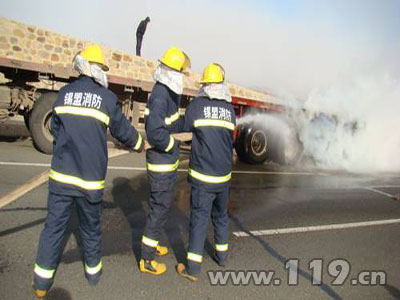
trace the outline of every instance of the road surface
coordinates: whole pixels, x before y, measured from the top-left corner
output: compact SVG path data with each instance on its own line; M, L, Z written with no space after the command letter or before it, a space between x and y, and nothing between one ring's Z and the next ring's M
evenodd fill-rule
M210 223L202 273L197 283L192 283L179 277L175 271L175 265L185 260L188 237L188 225L190 189L186 181L187 156L182 156L173 208L161 241L170 248L170 255L159 260L167 264L167 274L156 278L139 272L137 265L140 251L140 241L148 210L149 187L144 166L144 155L130 154L110 159L102 215L104 273L99 285L93 289L85 280L79 247L80 239L76 213L71 219L68 239L49 299L284 299L400 299L400 238L400 203L388 197L400 192L400 174L356 174L289 169L273 165L252 166L235 162L229 209L230 217L230 258L226 269L217 266L212 259L213 234ZM0 299L33 299L30 287L38 240L46 215L47 186L45 184L0 210ZM37 152L32 146L30 140L7 140L0 141L0 197L49 168L51 157ZM273 282L256 285L257 277L251 277L251 282L233 282L238 278L229 277L226 284L213 285L208 271L226 271L219 275L234 276L230 271L245 271L242 276L254 276L273 271ZM363 271L375 271L363 277L357 275ZM373 278L378 279L374 286Z

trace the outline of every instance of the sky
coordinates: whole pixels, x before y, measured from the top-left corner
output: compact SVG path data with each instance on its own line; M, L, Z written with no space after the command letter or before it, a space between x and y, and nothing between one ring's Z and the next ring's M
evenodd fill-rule
M388 74L396 78L400 77L400 0L250 0L246 1L230 0L212 0L195 1L181 0L157 1L107 0L65 1L43 0L0 0L0 15L5 17L46 28L76 37L93 41L134 54L136 40L135 33L138 23L148 15L151 19L143 41L142 56L157 60L169 46L179 46L191 57L193 71L200 72L209 62L218 62L225 67L228 81L265 91L293 94L297 97L307 97L315 88L327 88L337 82L365 73L377 73Z

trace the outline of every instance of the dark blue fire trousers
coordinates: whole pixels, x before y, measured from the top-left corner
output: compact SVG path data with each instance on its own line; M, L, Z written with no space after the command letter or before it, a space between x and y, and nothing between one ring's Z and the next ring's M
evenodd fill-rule
M223 188L217 191L208 189L197 185L192 185L191 198L191 206L190 225L189 242L187 272L192 275L196 275L200 273L204 247L209 219L210 213L214 229L215 251L215 259L222 265L226 262L228 254L228 227L229 223L227 209L229 197L229 184L225 184Z
M100 218L101 214L101 202L97 203L89 203L85 197L80 197L64 195L60 195L49 192L48 199L48 214L40 237L38 251L34 271L34 284L36 289L43 290L49 290L53 282L55 272L61 257L65 236L72 211L73 205L75 203L78 215L83 248L84 265L85 275L88 280L96 281L100 278L102 271L102 266L101 257L102 253L101 232Z
M142 248L141 255L144 260L153 260L155 256L161 233L166 222L174 197L174 193L176 177L176 171L165 173L157 173L148 171L148 175L150 186L150 201L149 199L150 212L148 215L145 229L142 240Z

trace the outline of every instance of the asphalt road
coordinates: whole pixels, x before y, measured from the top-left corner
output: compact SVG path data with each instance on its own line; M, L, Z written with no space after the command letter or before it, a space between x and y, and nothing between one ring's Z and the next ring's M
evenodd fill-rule
M397 233L400 228L400 204L387 196L400 192L400 174L374 174L362 175L282 168L272 165L252 166L235 162L229 209L230 215L230 257L228 266L224 269L217 266L211 258L213 237L210 223L202 274L196 284L182 279L175 273L175 265L185 259L188 236L189 197L190 191L186 178L187 161L183 155L177 184L175 202L162 239L172 252L168 256L160 259L169 268L165 275L156 278L139 272L137 262L140 250L140 240L148 210L149 187L144 169L144 155L129 154L110 160L104 199L102 216L104 273L101 282L94 288L88 285L84 277L79 245L80 239L76 214L71 219L68 239L49 299L268 299L400 299L400 240ZM46 215L47 186L45 184L0 210L0 299L33 299L30 288L33 266L39 237ZM29 140L4 140L0 142L0 197L13 189L48 168L51 157L38 153ZM211 284L207 272L212 270L233 271L274 271L274 284L257 286L253 281L248 284L234 285L232 279L225 285L215 286ZM382 271L387 282L382 285L351 284L361 271ZM312 285L313 273L316 280L322 273L322 284ZM298 275L293 271L298 259ZM292 268L290 285L288 266ZM349 270L348 278L342 278L346 273L347 266ZM289 234L279 230L289 228ZM294 260L289 264L285 263L290 259Z

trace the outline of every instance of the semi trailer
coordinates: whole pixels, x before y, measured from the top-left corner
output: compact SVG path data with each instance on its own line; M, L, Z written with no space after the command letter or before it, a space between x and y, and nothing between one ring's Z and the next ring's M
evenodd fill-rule
M52 154L52 137L50 129L50 122L52 115L52 107L57 97L58 89L75 79L79 75L72 69L72 61L75 54L87 43L92 42L82 40L41 28L4 18L0 18L0 122L4 122L9 118L16 115L22 115L31 134L34 146L40 151L47 154ZM108 47L102 46L106 59L110 68L108 74L109 88L118 96L123 113L131 122L136 127L143 130L144 118L144 109L154 84L152 77L157 61L143 58ZM247 122L237 127L235 133L236 140L235 145L236 153L241 160L253 164L260 164L267 160L272 160L282 164L291 162L296 154L288 157L285 144L277 131L273 132L256 122ZM286 114L289 109L274 95L246 88L233 84L228 84L232 95L232 102L238 119L249 113ZM195 95L199 87L199 74L192 72L185 77L180 114L184 114L184 109Z

